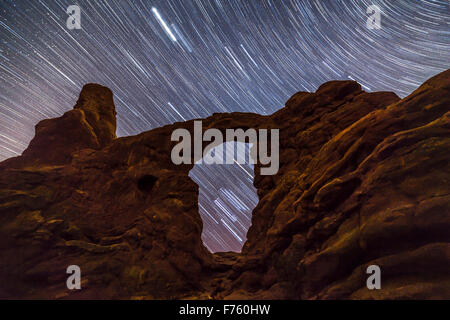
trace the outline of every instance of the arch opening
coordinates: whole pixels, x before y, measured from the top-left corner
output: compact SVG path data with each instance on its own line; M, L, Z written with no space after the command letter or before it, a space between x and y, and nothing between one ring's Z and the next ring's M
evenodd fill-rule
M234 164L204 164L203 158L196 163L189 173L190 178L199 186L199 196L198 201L199 213L203 221L202 240L206 248L212 253L229 251L240 252L247 238L247 232L251 225L252 212L258 202L257 189L253 186L254 176L254 166L249 160L251 144L240 142L226 142L208 151L206 155L217 156L216 152L222 151L222 157L236 156L245 156L245 164L234 160Z

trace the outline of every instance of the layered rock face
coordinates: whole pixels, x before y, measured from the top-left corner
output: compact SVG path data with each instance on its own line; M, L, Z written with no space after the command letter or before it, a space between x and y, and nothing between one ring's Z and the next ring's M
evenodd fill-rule
M198 186L187 176L193 165L174 165L171 160L171 132L181 127L193 132L193 121L172 124L131 137L115 138L115 112L111 90L93 83L85 86L75 107L60 118L41 121L36 127L36 135L23 155L0 163L0 298L93 299L180 299L184 298L217 299L387 299L450 298L450 160L450 70L431 78L408 97L401 99L389 92L367 93L354 81L332 81L321 86L315 93L299 92L289 100L284 108L269 117L246 113L215 114L203 121L203 129L280 129L280 169L275 176L261 176L259 164L255 166L255 184L260 200L253 212L252 223L242 253L209 253L201 242L202 223L198 210ZM66 287L68 265L79 265L82 273L82 289L70 291ZM377 264L381 270L382 290L367 290L366 267Z
M89 84L84 86L74 109L67 112L59 118L43 120L36 125L35 130L35 136L32 140L20 159L15 159L15 162L19 162L23 165L28 164L40 164L44 165L55 164L63 164L71 161L73 152L88 148L97 150L104 147L116 139L116 113L114 104L112 91L105 87L95 84Z

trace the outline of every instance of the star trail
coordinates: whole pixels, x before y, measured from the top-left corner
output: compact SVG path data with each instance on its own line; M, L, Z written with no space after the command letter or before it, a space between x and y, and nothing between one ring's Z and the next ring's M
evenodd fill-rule
M76 1L72 0L1 0L0 6L0 160L21 154L34 134L34 125L40 120L59 116L72 108L83 85L91 81L107 86L113 91L118 115L118 136L132 135L166 124L208 116L215 112L241 111L270 114L281 108L286 100L297 91L315 91L320 84L334 79L355 79L368 91L395 91L401 98L413 91L426 79L450 67L450 9L448 0L339 0L331 1L279 0L166 0L157 1L137 0ZM202 240L210 251L240 250L251 222L251 212L258 201L253 184L253 167L236 165L206 166L195 165L190 177L200 185L199 208L205 226ZM78 5L81 10L81 29L68 30L66 9L70 5ZM381 29L368 29L366 8L376 4L381 10Z

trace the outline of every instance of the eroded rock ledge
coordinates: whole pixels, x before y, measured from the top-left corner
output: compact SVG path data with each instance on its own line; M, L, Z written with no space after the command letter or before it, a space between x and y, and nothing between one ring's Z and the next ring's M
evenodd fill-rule
M450 70L430 79L409 96L401 100L391 92L367 93L354 81L332 81L321 86L315 93L299 92L289 100L284 108L269 117L246 113L216 114L202 121L204 128L280 128L280 170L276 176L259 176L259 167L255 166L255 183L260 200L253 212L252 224L242 253L210 254L201 243L202 222L198 213L198 187L188 176L191 165L174 166L170 160L172 130L179 128L193 129L193 121L164 126L132 137L115 138L115 111L111 90L93 83L85 86L75 107L59 118L41 121L36 127L36 135L23 155L0 162L0 298L124 298L160 299L168 298L338 299L450 298L450 187ZM66 267L73 264L80 265L82 272L82 291L66 290ZM378 264L382 271L382 290L366 290L366 266Z

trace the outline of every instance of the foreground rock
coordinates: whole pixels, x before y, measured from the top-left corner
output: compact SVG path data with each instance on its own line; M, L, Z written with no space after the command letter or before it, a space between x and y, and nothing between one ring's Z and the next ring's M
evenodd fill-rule
M385 299L450 298L450 193L449 189L450 173L450 70L429 80L402 101L395 94L387 92L367 93L354 81L335 81L324 84L314 93L299 92L289 100L284 108L270 116L241 113L217 114L203 120L203 128L280 128L280 170L276 176L259 176L259 166L255 166L255 184L260 200L253 212L252 224L242 253L210 254L201 243L202 222L198 213L198 187L188 176L191 165L174 166L170 160L172 131L179 127L193 131L193 121L164 126L132 137L115 138L115 112L110 89L92 84L85 86L74 109L60 118L41 121L36 127L36 135L23 156L0 162L0 298L109 298L294 299ZM66 288L66 268L74 263L82 269L82 290L70 291ZM366 268L372 264L380 265L382 272L382 290L368 290Z

